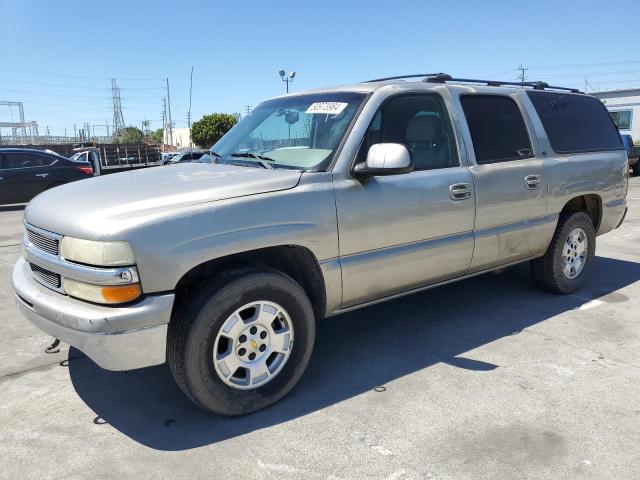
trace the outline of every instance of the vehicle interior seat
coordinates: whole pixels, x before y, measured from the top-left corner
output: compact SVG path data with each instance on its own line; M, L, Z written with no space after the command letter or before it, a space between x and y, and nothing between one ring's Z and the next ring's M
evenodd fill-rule
M435 115L419 115L410 119L406 128L406 140L409 147L413 154L414 169L419 170L439 168L443 168L451 166L451 160L450 143L446 137L443 127L442 119Z

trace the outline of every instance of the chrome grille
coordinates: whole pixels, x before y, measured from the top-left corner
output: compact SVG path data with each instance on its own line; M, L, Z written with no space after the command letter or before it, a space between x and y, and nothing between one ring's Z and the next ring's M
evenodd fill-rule
M30 267L35 277L40 281L47 286L54 288L61 288L61 279L60 275L53 272L47 270L35 264L29 263Z
M59 251L59 242L57 239L48 237L28 228L26 229L29 241L36 247L44 251L53 255L58 255Z

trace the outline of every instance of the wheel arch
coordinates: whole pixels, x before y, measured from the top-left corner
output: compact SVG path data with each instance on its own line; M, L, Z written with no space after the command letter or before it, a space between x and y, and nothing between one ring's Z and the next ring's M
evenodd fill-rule
M588 214L592 221L595 231L598 232L602 219L602 198L597 194L583 194L574 197L567 201L559 214L578 212L582 211Z
M192 268L181 277L175 287L176 297L176 305L189 294L190 290L201 280L213 277L221 272L241 268L252 267L274 269L286 274L300 284L310 299L316 319L323 318L326 312L326 292L325 281L318 261L314 254L307 248L299 245L279 245L236 253L206 261Z

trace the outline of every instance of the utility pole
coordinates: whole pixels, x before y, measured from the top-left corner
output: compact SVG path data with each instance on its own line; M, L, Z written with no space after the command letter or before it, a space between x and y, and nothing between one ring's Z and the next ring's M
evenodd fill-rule
M74 138L77 142L77 130L76 123L73 124L74 128Z
M193 76L194 66L192 66L190 77L189 101L189 106L187 118L189 131L189 147L192 148L191 131L191 118L192 96L192 92Z
M173 139L172 130L173 128L171 114L170 93L169 80L167 76L166 80L167 94L168 115L169 137L169 141L170 145L173 145Z
M594 88L593 87L588 80L588 77L585 73L584 82L584 91L587 92L589 87L593 92Z
M521 63L517 68L520 72L518 75L518 77L523 84L525 83L526 77L526 72L528 69L528 67L524 66Z
M246 105L245 108L245 116L248 116L250 114L251 110L251 105Z
M166 113L167 115L166 106L166 101L163 97L162 102L163 109L161 113L162 119L162 126L163 130L162 135L162 149L164 152L165 136L167 130Z

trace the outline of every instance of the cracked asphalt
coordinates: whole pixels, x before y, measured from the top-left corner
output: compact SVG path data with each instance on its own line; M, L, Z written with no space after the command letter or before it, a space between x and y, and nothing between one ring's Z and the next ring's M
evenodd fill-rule
M228 419L199 412L178 390L165 366L120 373L103 371L78 351L62 344L57 354L43 352L52 340L23 319L16 308L10 283L11 268L20 254L21 209L0 210L0 479L91 478L381 479L393 480L505 478L640 479L640 178L633 178L628 197L630 209L622 228L598 238L596 262L586 286L574 295L556 297L533 288L526 264L322 321L312 361L300 385L278 405L245 417Z

